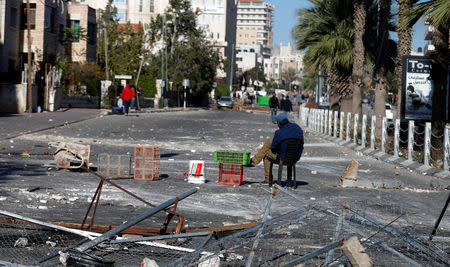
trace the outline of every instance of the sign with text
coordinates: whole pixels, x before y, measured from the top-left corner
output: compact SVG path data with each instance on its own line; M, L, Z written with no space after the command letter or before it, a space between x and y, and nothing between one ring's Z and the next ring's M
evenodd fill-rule
M432 62L429 58L422 56L410 56L408 55L403 57L403 67L402 90L402 104L401 111L402 119L422 121L431 121L432 117L432 106L433 82L431 78Z

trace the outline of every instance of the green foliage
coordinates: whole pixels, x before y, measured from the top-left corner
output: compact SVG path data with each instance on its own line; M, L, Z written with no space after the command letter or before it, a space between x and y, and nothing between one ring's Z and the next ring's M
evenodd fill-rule
M66 27L64 30L64 44L66 45L70 45L71 43L78 42L81 40L87 40L87 33L85 28L81 26L70 25L72 26L70 27Z
M226 84L219 83L216 88L215 91L216 98L220 98L222 96L229 96L230 94L230 92Z
M143 89L141 96L146 97L154 97L156 93L156 79L154 76L148 75L141 75L139 79L139 82L138 87Z
M291 83L297 79L297 74L294 68L288 68L287 70L283 71L281 75L282 79L286 81L286 86L288 86L289 90L291 90L290 85Z

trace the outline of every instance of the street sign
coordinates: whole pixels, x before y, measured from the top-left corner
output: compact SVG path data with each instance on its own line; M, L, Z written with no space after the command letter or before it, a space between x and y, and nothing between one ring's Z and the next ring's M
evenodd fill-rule
M183 79L182 85L185 87L189 87L189 79Z
M131 80L132 78L132 76L130 75L115 75L115 79L127 80Z

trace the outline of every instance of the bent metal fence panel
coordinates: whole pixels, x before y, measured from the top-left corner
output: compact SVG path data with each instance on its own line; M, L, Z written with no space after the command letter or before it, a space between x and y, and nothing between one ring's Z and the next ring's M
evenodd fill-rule
M384 217L380 220L357 207L362 206L366 211L377 205L376 200L346 205L335 203L325 206L317 203L327 203L316 200L312 203L293 191L274 185L271 192L267 194L267 204L258 224L248 228L231 232L211 232L179 234L183 236L175 239L170 234L163 240L154 240L165 238L160 236L139 237L126 240L114 237L97 244L83 252L87 255L106 263L111 263L115 266L138 266L144 258L153 259L160 266L218 266L213 263L220 263L220 266L293 266L299 263L310 265L334 266L349 261L340 248L341 242L353 236L357 237L376 266L449 266L448 247L448 240L435 238L434 242L426 241L423 237L428 231L415 224L414 216L396 203L384 203L380 211ZM62 266L57 252L78 248L85 237L2 215L0 227L0 261L29 265L50 266ZM289 200L293 205L281 206L277 203L285 203Z

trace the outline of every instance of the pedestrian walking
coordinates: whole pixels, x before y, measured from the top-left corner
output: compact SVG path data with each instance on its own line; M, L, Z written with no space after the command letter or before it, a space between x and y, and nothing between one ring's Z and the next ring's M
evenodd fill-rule
M276 93L274 92L269 100L269 106L271 113L271 117L272 123L277 124L276 119L278 108L280 107L278 98L276 97Z
M280 109L286 114L289 119L289 115L292 110L293 110L291 101L289 100L289 96L285 96L283 100L282 100L280 104Z
M132 92L128 84L126 84L126 85L122 92L121 97L123 101L125 115L128 115L129 111L130 103L132 96Z

